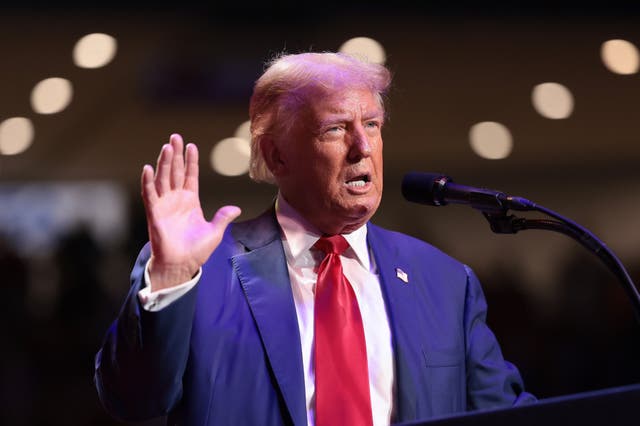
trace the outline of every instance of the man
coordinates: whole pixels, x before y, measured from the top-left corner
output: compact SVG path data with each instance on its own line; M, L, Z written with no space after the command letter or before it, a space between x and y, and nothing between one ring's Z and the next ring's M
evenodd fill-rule
M203 216L198 196L198 151L190 143L183 158L183 139L175 134L162 149L155 169L145 165L142 175L142 194L146 210L150 243L142 250L132 273L132 287L120 315L107 334L103 348L96 357L96 383L102 403L116 418L140 420L169 414L170 421L188 425L375 424L410 421L475 409L508 406L536 400L524 391L517 369L504 361L495 338L484 322L486 306L480 285L470 269L423 242L375 226L368 222L380 204L383 185L381 130L384 122L383 96L391 83L388 69L336 53L308 53L277 58L256 83L250 106L252 134L251 176L256 180L276 183L279 192L275 206L256 219L228 226L241 212L236 206L224 206L209 223Z

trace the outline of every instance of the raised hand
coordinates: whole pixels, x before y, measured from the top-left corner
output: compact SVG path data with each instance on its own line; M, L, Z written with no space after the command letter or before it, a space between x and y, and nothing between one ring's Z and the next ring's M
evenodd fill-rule
M194 144L188 144L183 156L183 141L181 135L173 134L170 138L170 143L163 146L157 161L155 176L152 165L144 165L142 173L142 196L145 208L152 255L150 260L149 271L152 291L175 286L191 279L220 243L224 232L229 223L242 213L237 206L224 206L217 211L210 222L205 219L201 206L198 190L198 150Z

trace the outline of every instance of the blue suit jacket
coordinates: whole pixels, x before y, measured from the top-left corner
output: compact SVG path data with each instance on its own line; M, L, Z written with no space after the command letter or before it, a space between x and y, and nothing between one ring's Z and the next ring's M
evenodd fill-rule
M141 309L137 296L143 282L143 271L150 254L148 246L143 249L132 272L132 287L120 314L107 333L103 347L96 357L96 383L100 399L111 414L120 419L139 420L168 415L171 423L191 425L306 425L305 391L300 339L291 287L278 225L273 210L251 221L230 225L221 244L204 266L201 281L188 294L160 312L152 313ZM536 400L524 390L516 368L504 361L494 336L485 323L486 304L479 282L469 268L422 241L368 224L368 240L378 268L392 334L395 368L394 421L406 421L429 418L472 409L502 407ZM396 267L407 273L408 283L398 278Z

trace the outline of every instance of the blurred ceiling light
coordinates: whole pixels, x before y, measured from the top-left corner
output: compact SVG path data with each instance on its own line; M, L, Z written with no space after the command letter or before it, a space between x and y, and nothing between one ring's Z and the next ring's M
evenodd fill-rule
M0 154L5 155L14 155L22 153L31 146L34 136L34 127L32 123L28 118L20 117L15 117L4 120L0 124Z
M574 106L574 101L573 96L569 89L560 84L552 82L547 82L534 86L532 93L532 102L534 107L539 114L546 118L553 119L563 119L567 118L572 114Z
M234 134L234 138L235 137L244 139L248 141L251 141L250 127L251 122L248 120L238 126Z
M222 140L215 145L211 152L210 159L211 165L216 172L222 175L229 176L238 176L247 173L249 168L250 150L249 141L243 138L235 137L230 137Z
M639 53L637 47L629 41L618 39L613 39L603 43L601 47L601 57L604 64L611 72L618 74L627 75L636 73L638 71L640 63Z
M53 77L40 81L33 89L31 93L31 104L34 111L41 114L51 114L59 112L63 110L70 104L73 93L73 89L70 81L62 78Z
M510 154L513 147L512 136L507 127L497 122L486 121L474 124L470 129L469 136L471 148L477 155L483 158L494 160L507 158Z
M93 33L84 36L77 41L73 49L72 57L76 66L83 68L97 68L105 66L112 61L115 56L117 49L117 42L115 38L107 34L99 33Z
M386 60L386 55L383 46L377 41L371 38L365 37L357 37L349 40L342 44L342 45L339 49L340 52L344 53L365 59L370 62L380 64L384 64Z

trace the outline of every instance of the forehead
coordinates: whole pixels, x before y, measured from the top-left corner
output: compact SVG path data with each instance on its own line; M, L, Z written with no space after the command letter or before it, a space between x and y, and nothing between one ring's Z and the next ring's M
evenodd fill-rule
M347 90L341 90L325 93L320 96L309 98L306 107L307 117L316 120L322 120L328 117L337 116L348 116L352 118L356 116L364 116L371 117L384 115L383 107L381 103L381 99L369 90L365 89L351 89Z

